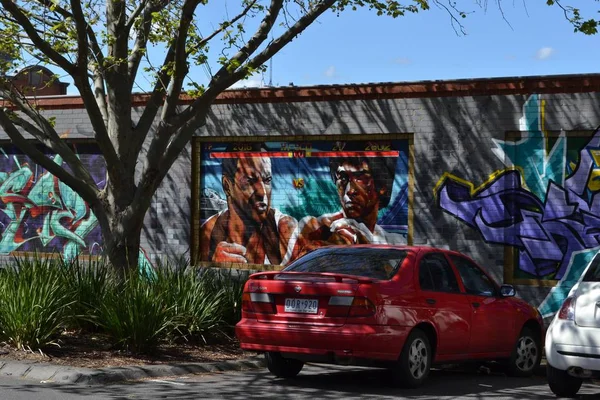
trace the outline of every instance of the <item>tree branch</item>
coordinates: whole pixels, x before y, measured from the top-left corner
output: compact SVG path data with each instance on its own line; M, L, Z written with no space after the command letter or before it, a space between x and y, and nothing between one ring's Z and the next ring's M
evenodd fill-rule
M6 9L24 30L33 44L45 54L61 68L70 74L75 75L75 66L63 56L53 49L51 45L40 37L36 31L35 27L31 23L29 19L20 7L12 0L0 0L0 4Z
M201 0L186 0L183 6L181 15L179 28L177 32L177 36L175 40L175 53L174 57L175 63L174 70L172 74L161 116L161 120L165 120L173 115L179 102L183 82L188 73L187 60L186 45L189 29L191 25L195 11Z
M77 156L61 138L45 117L44 117L23 97L13 91L7 90L5 87L0 93L20 110L36 124L36 126L17 116L12 117L13 125L17 125L22 127L35 138L44 145L62 157L67 163L77 178L87 183L88 185L95 186L95 182L87 170L86 170Z
M5 110L0 108L0 125L11 139L13 143L30 157L36 163L40 165L67 185L80 195L89 205L97 205L99 200L98 191L94 183L93 186L81 179L72 175L38 149L30 141L26 140L11 121Z
M268 10L253 37L249 40L247 44L240 49L237 54L232 57L215 75L211 81L210 86L219 81L224 80L229 76L231 76L232 69L235 70L245 62L260 46L267 38L277 18L277 17L283 6L283 0L272 0ZM330 7L336 0L331 0L328 2Z
M157 0L156 4L150 6L150 1L143 1L130 17L126 25L127 32L129 32L136 18L143 12L143 20L141 26L137 31L136 39L128 61L128 67L129 73L130 90L133 88L141 60L145 52L147 45L148 37L152 27L153 13L161 11L168 5L171 0Z
M254 5L256 4L257 0L253 0L253 1L249 3L247 7L239 14L233 18L226 22L222 23L220 28L216 30L211 34L203 39L195 45L191 47L189 51L188 50L188 55L194 51L196 51L201 48L205 46L211 40L216 36L221 33L230 26L232 25L240 19L247 15Z

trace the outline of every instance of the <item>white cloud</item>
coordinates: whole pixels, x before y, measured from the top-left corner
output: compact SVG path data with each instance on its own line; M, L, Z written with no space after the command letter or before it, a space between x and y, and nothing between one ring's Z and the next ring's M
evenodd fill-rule
M402 65L407 65L412 64L412 60L411 60L408 58L403 57L399 57L394 60L394 63Z
M547 59L552 56L555 52L554 48L548 47L544 47L539 49L536 53L536 59L540 60L544 60Z
M251 77L246 79L238 81L231 86L232 89L241 88L263 87L264 85L262 78L258 77Z
M330 66L325 72L325 76L330 78L335 76L336 74L336 70L334 66Z

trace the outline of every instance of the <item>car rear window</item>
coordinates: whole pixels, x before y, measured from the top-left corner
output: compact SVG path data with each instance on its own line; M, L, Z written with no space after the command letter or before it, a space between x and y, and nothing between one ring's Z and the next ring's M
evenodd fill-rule
M383 280L391 279L396 273L402 262L406 256L407 252L403 250L385 249L356 249L347 248L343 249L319 249L312 252L294 262L282 271L301 272L318 272L339 273Z
M592 261L583 279L583 282L600 282L600 255L596 255Z

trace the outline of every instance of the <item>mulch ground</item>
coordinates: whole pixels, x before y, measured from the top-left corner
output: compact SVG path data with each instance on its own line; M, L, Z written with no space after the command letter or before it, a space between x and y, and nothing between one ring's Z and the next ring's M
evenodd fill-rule
M164 364L193 363L210 362L241 359L256 355L256 353L242 351L237 341L233 339L222 341L216 344L192 343L188 342L176 343L166 343L159 345L157 349L150 354L137 354L113 348L104 335L96 334L71 332L61 335L56 345L50 346L41 351L30 351L18 350L5 344L0 344L0 361L11 360L45 363L76 367L96 368L135 365Z

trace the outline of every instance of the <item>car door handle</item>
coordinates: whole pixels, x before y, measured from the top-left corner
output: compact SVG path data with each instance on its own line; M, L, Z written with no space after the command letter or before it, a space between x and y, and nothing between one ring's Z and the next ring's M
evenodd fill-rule
M480 303L478 302L473 302L472 305L476 308L478 308L480 305Z
M426 302L429 304L435 304L436 302L436 300L431 298L427 298L429 299L426 299Z

